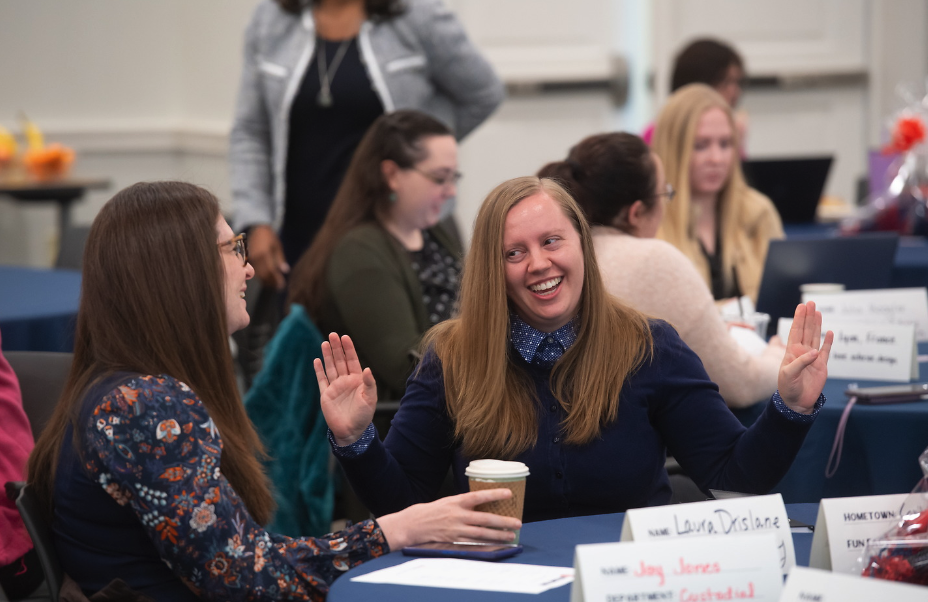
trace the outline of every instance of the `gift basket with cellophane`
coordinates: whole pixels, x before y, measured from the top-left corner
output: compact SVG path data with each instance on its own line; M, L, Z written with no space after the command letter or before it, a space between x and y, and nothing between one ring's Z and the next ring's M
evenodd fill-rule
M928 448L918 458L924 476L905 500L900 513L901 519L880 538L869 541L865 552L861 559L863 576L903 582L928 586Z
M891 231L906 235L928 235L928 128L928 94L919 100L904 88L900 88L899 93L906 105L888 123L889 140L882 148L883 154L894 158L882 180L887 183L883 189L871 191L868 201L854 216L844 221L841 226L842 235L870 231Z

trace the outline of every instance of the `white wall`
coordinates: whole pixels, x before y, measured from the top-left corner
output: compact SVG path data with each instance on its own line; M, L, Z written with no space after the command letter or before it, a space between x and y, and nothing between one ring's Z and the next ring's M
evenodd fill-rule
M101 205L117 190L139 180L184 179L209 187L228 205L226 142L239 76L242 34L256 0L149 0L139 1L111 0L0 0L0 123L18 131L17 113L24 111L47 132L47 140L63 142L78 151L74 174L112 178L110 190L92 193L74 209L73 223L90 223ZM27 205L0 198L0 264L50 265L57 239L54 205Z
M21 110L46 129L49 138L69 145L79 151L74 173L112 178L111 190L93 193L73 211L75 223L89 223L104 201L117 189L143 179L185 179L209 187L228 205L226 144L239 76L242 34L256 0L0 0L0 124L17 129L16 114ZM511 30L513 43L531 43L543 48L551 33L540 34L536 26L560 15L558 25L582 23L570 9L599 6L604 15L583 15L596 23L597 45L602 46L602 35L614 37L607 45L630 59L631 94L629 104L619 110L586 94L556 94L545 99L514 97L463 145L461 169L468 175L462 186L461 223L467 226L484 194L502 178L534 172L544 162L558 158L582 135L606 128L638 130L653 117L657 106L645 85L651 68L651 39L663 24L651 21L651 0L584 0L578 4L554 0L449 0L473 33L488 32L488 55L517 60L518 51L498 53ZM893 107L895 81L923 79L928 70L925 30L928 26L928 0L866 0L878 34L871 39L870 70L873 85L880 91L871 97L868 138L878 141L883 118ZM26 206L0 198L0 264L50 265L56 238L56 212L52 206ZM586 40L574 36L580 58ZM522 5L525 18L505 8Z

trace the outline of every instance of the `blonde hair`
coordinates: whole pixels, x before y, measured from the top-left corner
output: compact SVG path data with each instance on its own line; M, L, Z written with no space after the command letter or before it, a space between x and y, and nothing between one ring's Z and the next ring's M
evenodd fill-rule
M489 194L477 215L471 247L462 275L459 317L436 325L423 339L423 349L431 347L442 362L447 407L465 456L511 458L533 446L537 439L536 391L529 374L518 365L509 352L509 306L506 290L503 242L506 217L513 207L526 198L542 192L558 204L580 236L583 251L584 274L575 344L554 364L550 379L551 391L568 415L562 424L567 444L586 444L598 437L602 427L617 418L620 391L627 377L652 354L653 341L646 317L610 296L605 290L594 254L589 226L575 200L555 180L524 177L506 181Z
M699 267L702 254L695 232L694 210L691 201L690 168L696 129L700 118L711 109L721 109L727 117L732 133L733 159L729 175L719 194L716 206L717 215L716 228L720 242L721 262L726 285L730 285L737 254L749 244L746 232L740 227L742 202L749 190L742 173L739 153L740 143L731 108L720 94L706 84L691 84L681 88L671 96L659 115L655 127L652 148L662 160L668 181L676 191L674 201L668 205L657 236L671 243L693 260ZM703 274L708 282L709 275L707 271Z

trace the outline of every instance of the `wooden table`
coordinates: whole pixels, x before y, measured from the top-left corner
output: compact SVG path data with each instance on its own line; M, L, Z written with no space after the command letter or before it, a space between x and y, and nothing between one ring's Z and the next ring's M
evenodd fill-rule
M59 222L60 234L64 233L71 224L71 205L83 196L87 190L109 188L111 181L106 178L85 178L65 176L60 178L41 180L34 179L20 172L13 172L5 174L0 174L0 195L7 195L21 202L56 202L59 207Z

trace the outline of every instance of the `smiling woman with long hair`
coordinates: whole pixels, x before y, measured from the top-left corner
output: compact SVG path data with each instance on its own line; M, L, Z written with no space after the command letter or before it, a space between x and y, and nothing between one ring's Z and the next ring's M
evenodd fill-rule
M779 394L772 396L759 420L747 430L732 416L698 359L666 322L650 319L607 294L600 276L589 227L576 201L554 180L527 177L506 181L491 192L480 209L463 275L460 315L435 327L424 337L424 358L412 377L388 435L382 443L370 422L377 402L376 383L370 369L362 370L350 337L331 334L315 367L334 450L360 498L377 515L433 498L450 464L459 492L468 490L464 469L470 460L481 458L515 459L529 466L524 511L525 521L618 511L669 502L671 492L664 464L668 450L702 489L715 488L761 493L773 487L790 466L820 405L832 335L819 348L821 317L812 304L799 306L778 378ZM769 453L775 440L778 453Z
M50 518L54 543L63 569L88 594L105 587L118 576L133 589L155 600L323 599L331 582L349 567L412 542L470 540L507 541L520 522L472 510L491 497L457 496L357 525L321 538L288 538L263 529L275 508L260 461L265 453L237 393L227 336L249 324L243 294L254 272L247 259L244 237L235 235L220 214L217 198L201 188L180 182L139 183L116 194L102 209L92 225L86 248L73 363L62 398L28 462L29 479Z

